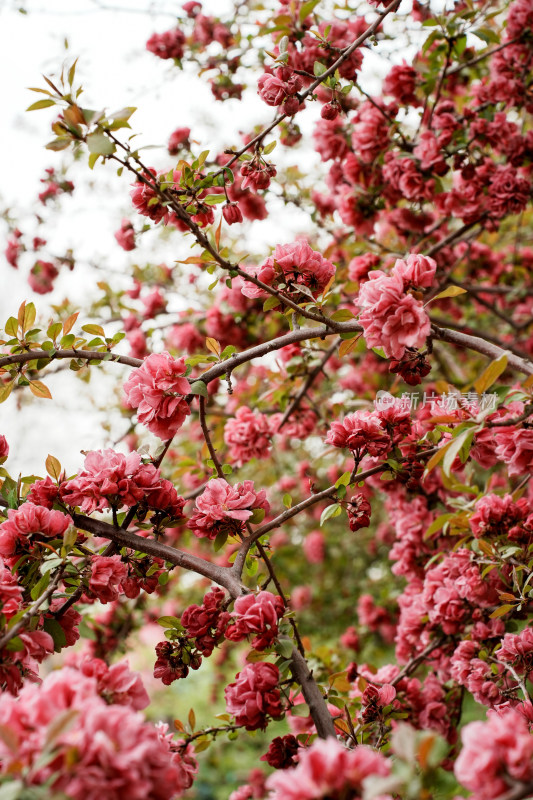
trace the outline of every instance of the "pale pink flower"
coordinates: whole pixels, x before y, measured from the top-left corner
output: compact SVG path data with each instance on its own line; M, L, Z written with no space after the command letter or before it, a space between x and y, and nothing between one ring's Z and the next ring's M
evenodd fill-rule
M229 448L229 455L236 466L240 466L254 458L264 458L269 454L271 446L271 430L268 417L260 412L254 412L246 406L242 406L237 411L233 419L228 420L224 429L224 440Z
M59 511L51 510L44 507L35 505L30 502L25 502L17 509L9 509L7 513L8 519L0 525L0 557L11 557L18 553L22 554L29 546L33 534L39 534L49 538L62 538L64 533L72 522L71 517Z
M516 786L517 782L527 783L533 779L533 740L524 717L512 708L502 715L490 714L486 722L472 722L465 726L462 732L463 747L457 759L454 770L456 777L466 788L475 793L476 800L493 800Z
M266 497L266 490L255 490L253 481L247 480L234 486L229 485L223 478L217 478L210 481L203 492L196 500L196 507L188 525L197 537L215 539L220 532L237 533L244 529L245 522L252 517L254 509L259 508L264 509L267 514L270 507Z
M89 580L89 587L90 593L103 603L107 603L117 599L119 595L121 583L128 577L128 568L126 563L122 561L120 555L106 556L94 555L91 560L91 576Z
M164 440L172 438L190 413L190 409L185 397L189 394L190 386L185 374L186 368L184 358L175 359L167 351L159 354L152 354L146 358L142 366L134 370L124 385L125 401L129 407L137 409L138 420L157 436Z

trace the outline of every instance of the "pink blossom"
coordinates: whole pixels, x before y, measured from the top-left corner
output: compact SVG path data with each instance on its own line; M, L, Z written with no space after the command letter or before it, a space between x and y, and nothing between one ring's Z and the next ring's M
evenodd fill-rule
M0 557L0 604L1 612L8 621L21 607L23 588L19 583L16 575L13 575Z
M267 722L267 717L279 718L283 712L281 704L281 693L278 687L279 677L279 670L274 664L262 662L247 664L241 672L237 674L235 682L227 686L225 690L226 705L227 711L235 717L236 724L245 726L247 730L265 729Z
M155 33L150 37L146 43L146 49L162 59L181 59L184 53L185 35L178 27L160 34Z
M237 203L228 203L223 207L222 211L225 221L230 225L243 222L243 216L241 211Z
M188 524L198 538L216 539L217 534L226 532L236 534L244 529L245 522L252 517L254 509L264 509L266 514L270 509L265 490L255 490L253 481L247 480L234 486L229 485L223 478L217 478L209 481L203 493L196 499L196 508Z
M264 458L269 454L271 446L271 433L269 421L267 416L258 412L254 412L246 406L241 406L237 411L234 419L229 419L224 428L224 440L229 449L229 455L236 466L240 466L254 458Z
M388 452L391 446L391 441L376 413L365 411L358 411L346 416L342 422L336 421L332 422L325 440L328 443L340 448L347 448L360 455L365 454L373 456L380 456Z
M214 587L205 596L201 606L194 604L186 608L182 614L181 621L189 636L195 640L194 644L204 656L209 656L222 638L230 619L230 614L224 609L226 598L225 592L219 587Z
M476 504L475 512L470 519L470 526L476 538L507 533L510 528L525 517L527 512L520 504L514 502L511 495L500 496L493 494L484 495Z
M426 256L415 254L409 254L406 260L397 260L393 266L392 274L400 276L403 280L404 290L411 287L424 288L430 288L433 283L437 267L435 260Z
M301 749L299 756L299 762L294 769L276 772L267 779L267 786L270 791L269 800L318 800L325 797L359 796L363 793L364 780L370 776L387 776L391 770L384 756L364 744L350 751L334 738L318 739L307 749Z
M191 129L187 127L181 127L174 130L169 139L168 144L168 151L170 155L177 155L180 149L189 145L189 140Z
M79 506L85 514L111 507L131 506L141 503L149 508L164 509L171 515L181 516L184 503L170 482L161 479L159 470L152 464L143 464L139 453L133 451L127 455L109 450L90 451L86 456L84 466L76 478L60 484L60 494L63 502L71 506Z
M89 581L89 589L92 595L96 597L100 602L105 603L118 599L120 590L121 583L127 578L128 572L127 564L123 562L120 555L106 556L94 555L91 560L91 575Z
M4 463L7 458L9 454L9 446L6 437L0 434L0 464Z
M516 782L530 782L533 778L533 739L530 734L525 719L516 710L510 709L502 715L490 714L486 722L472 722L464 727L462 733L463 747L457 759L454 772L457 778L466 788L475 793L476 800L493 800L516 786Z
M58 276L59 272L55 265L51 262L37 260L29 273L28 282L33 291L40 294L45 294L52 291L54 279Z
M508 427L495 430L494 438L496 443L495 454L497 458L507 464L509 475L512 476L519 475L530 472L533 467L533 429L521 428Z
M126 218L122 220L120 229L114 234L117 243L126 251L130 251L136 248L135 239L135 233L133 224Z
M251 594L240 597L235 601L234 611L231 615L235 620L235 624L229 627L226 632L226 638L235 641L240 641L250 634L257 634L252 641L252 646L257 650L262 650L270 646L278 634L278 621L283 615L285 608L282 598L267 591L262 591L255 595Z
M62 538L64 533L72 522L71 517L59 511L51 510L27 501L17 509L9 509L7 513L8 519L0 525L0 556L9 557L26 552L35 533L48 538Z
M126 705L137 711L144 709L149 705L150 700L143 684L140 674L132 672L129 668L128 661L122 661L109 666L101 659L93 658L87 654L79 657L75 665L83 675L96 678L98 694L109 703Z
M325 538L323 532L318 530L308 533L304 540L302 547L305 557L310 564L318 564L323 562L325 558Z
M394 65L389 72L383 83L383 92L394 97L401 105L418 105L419 103L414 93L417 81L417 73L413 67L407 65L404 60L403 65Z
M184 397L189 394L190 385L184 374L186 370L184 358L175 359L166 351L159 354L152 354L146 358L142 366L134 370L124 385L125 401L129 407L137 409L138 421L163 440L172 439L191 411Z
M407 347L421 347L430 333L430 321L421 303L409 294L404 294L402 277L398 274L387 276L377 269L360 288L357 304L364 309L358 318L364 329L365 338L369 347L383 347L386 356L401 359Z
M66 667L47 676L41 686L26 686L16 699L4 694L0 699L0 720L15 745L12 749L0 741L2 773L16 779L31 771L33 785L47 787L49 792L64 794L73 800L100 800L105 797L115 800L165 800L190 786L192 765L189 757L188 769L184 770L174 742L145 721L140 714L126 705L108 704L98 695L96 679L82 675L76 670ZM70 724L60 727L54 732L51 724L64 714L70 717ZM44 747L49 756L43 760Z
M533 671L533 629L527 626L521 633L517 634L506 633L502 640L502 647L495 653L498 660L503 662L512 664L515 670L521 673L528 675Z

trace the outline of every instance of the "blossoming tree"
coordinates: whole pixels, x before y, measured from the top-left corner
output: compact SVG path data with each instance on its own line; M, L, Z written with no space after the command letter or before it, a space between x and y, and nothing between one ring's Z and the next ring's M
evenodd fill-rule
M533 140L533 0L459 0L452 4L399 0L337 3L297 0L237 3L227 20L209 16L196 0L183 4L176 26L148 37L147 50L181 70L192 64L210 83L215 102L238 103L254 90L273 111L272 120L216 153L184 126L170 134L165 166L154 168L129 134L133 107L114 112L85 109L74 64L35 90L42 95L29 109L55 108L51 149L106 170L131 174L131 214L117 223L116 244L129 253L151 228L162 229L178 250L186 242L193 254L167 265L133 264L127 289L104 282L94 307L73 310L67 301L51 311L28 300L5 323L0 358L0 402L17 390L50 401L47 374L66 365L82 377L106 364L121 385L122 443L87 452L75 475L67 475L53 453L26 478L9 475L9 431L0 436L0 798L163 799L195 795L194 778L220 741L239 742L263 730L261 761L238 789L221 774L207 796L280 800L463 797L514 800L533 796L532 609L533 326L531 219ZM222 711L217 718L176 720L169 693L166 718L157 725L139 713L151 703L142 679L123 658L140 628L160 628L149 668L160 687L185 682L210 658ZM32 238L12 222L4 255L12 268L28 269L31 291L46 295L68 260L46 256L46 227ZM306 234L254 254L252 221L272 226L295 206L310 218ZM39 203L50 203L77 190L58 163L47 170ZM369 56L382 66L379 90L364 77ZM178 294L183 311L168 313L169 300Z

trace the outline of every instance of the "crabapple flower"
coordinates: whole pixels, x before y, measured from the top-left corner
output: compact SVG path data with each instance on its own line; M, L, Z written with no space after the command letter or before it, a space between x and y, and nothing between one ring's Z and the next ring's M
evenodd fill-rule
M339 448L346 448L358 453L359 458L363 455L380 456L388 452L391 447L391 439L385 430L379 416L374 412L358 411L346 416L342 422L338 421L332 422L328 433L326 437L325 442Z
M168 514L179 518L183 516L182 512L184 501L177 493L171 482L160 478L160 470L152 464L143 464L139 453L133 451L126 455L108 449L89 452L85 458L84 467L75 478L60 485L60 496L64 503L71 506L79 506L84 513L91 513L111 507L133 506L140 503L149 508L165 510Z
M533 429L520 428L507 428L497 429L494 438L496 442L495 454L497 458L507 464L509 475L512 476L524 474L530 472L533 467Z
M72 518L60 511L50 510L27 501L17 509L9 509L7 513L7 520L0 525L0 556L7 558L26 551L34 534L50 538L62 538L64 533L72 523Z
M462 732L463 747L457 759L454 770L456 777L466 788L475 793L472 800L493 800L513 788L519 783L527 783L533 781L533 740L524 717L514 709L510 709L499 715L490 712L486 722L473 722L465 726Z
M421 302L411 295L404 292L404 281L400 271L389 276L378 270L370 273L366 282L361 286L357 303L363 309L358 319L364 330L364 336L369 347L382 347L387 357L401 360L407 347L419 347L423 346L430 331L430 321ZM414 267L406 269L406 274L417 272Z
M126 218L122 220L120 229L114 234L116 240L120 247L126 251L130 251L136 248L135 239L135 233L133 224Z
M222 478L217 478L210 481L201 495L197 498L195 510L187 525L197 537L215 539L218 534L226 532L236 534L244 529L245 522L252 517L254 509L262 508L267 514L270 508L265 490L255 490L253 481L247 480L242 483L231 486Z
M146 49L158 57L164 59L181 59L184 54L184 47L186 40L185 34L178 28L159 34L155 33L150 37L146 43Z
M139 422L147 427L150 431L163 440L171 439L183 424L191 409L184 398L189 394L190 384L185 376L186 366L183 358L175 359L166 351L159 354L150 354L140 367L134 370L124 385L125 401L130 408L136 409Z
M278 634L278 621L283 615L285 608L282 598L267 591L262 591L255 595L251 594L240 597L235 601L234 610L231 615L235 620L235 624L229 627L226 632L226 638L235 641L240 641L250 634L257 634L252 641L252 646L257 650L262 650L270 646Z
M327 286L335 274L335 266L318 252L312 249L306 240L299 240L295 243L284 245L277 245L274 252L257 271L256 277L264 283L275 288L282 285L283 291L292 296L299 296L303 293L307 295L317 297ZM251 284L245 282L241 290L244 295L252 298L265 296L265 292Z
M404 283L404 289L413 286L419 288L430 288L433 283L437 267L435 260L430 257L417 254L410 254L406 260L400 259L396 261L391 273L401 277Z
M360 797L363 792L365 779L371 776L387 776L390 771L390 765L382 754L365 745L361 745L353 750L348 750L334 738L318 739L308 748L300 750L299 761L294 769L274 773L267 779L267 787L270 791L269 800L318 800L325 797Z
M104 604L118 599L121 583L128 577L128 569L127 564L122 561L120 555L106 556L94 555L91 560L91 575L89 581L89 592Z
M235 717L236 724L245 726L247 730L265 729L267 722L267 717L279 718L282 714L281 695L278 685L279 681L279 670L274 664L262 662L247 664L241 672L237 674L235 682L227 686L225 690L226 705L227 711Z
M237 411L233 419L228 420L224 429L224 440L229 449L230 458L238 467L254 458L263 458L269 454L271 445L271 427L267 416L258 412L254 412L246 406L242 406Z

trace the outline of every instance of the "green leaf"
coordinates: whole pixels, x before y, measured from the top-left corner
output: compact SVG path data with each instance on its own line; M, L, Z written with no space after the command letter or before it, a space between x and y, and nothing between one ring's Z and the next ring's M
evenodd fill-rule
M498 618L503 616L514 609L514 606L510 604L505 604L494 610L491 614L489 618Z
M214 541L214 548L215 552L219 551L226 543L228 536L227 532L222 531L218 533Z
M222 464L222 471L224 475L227 475L232 474L233 470L232 466L228 464L224 464L223 466Z
M191 394L204 396L202 397L206 398L208 397L207 387L203 380L199 380L191 383L190 390Z
M497 379L506 369L508 361L508 356L505 354L495 360L486 368L482 374L474 383L475 390L480 394L484 393Z
M99 325L93 324L89 324L82 326L82 330L92 335L97 336L105 336L105 332L103 328Z
M327 67L321 62L317 61L315 61L313 67L314 76L319 77L325 72L326 72Z
M257 508L252 510L252 515L248 521L252 524L260 524L263 520L265 516L265 508Z
M206 197L202 198L201 202L208 205L214 205L219 204L225 202L225 194L219 194L221 195L215 194L217 195L207 195Z
M180 621L177 617L173 616L163 616L157 619L158 624L165 628L172 628L180 630L183 628Z
M454 297L467 292L468 291L458 286L452 285L447 288L431 299L429 302L432 302L439 299Z
M355 315L348 309L339 309L331 315L330 319L334 321L342 322L343 321L348 321L354 318Z
M50 570L44 574L32 588L30 593L32 600L36 601L47 588L50 582Z
M87 144L90 153L97 156L101 155L106 156L113 154L116 150L115 144L103 133L94 133L87 136Z
M343 473L335 483L335 488L339 488L341 485L345 487L349 485L350 482L351 472L347 472Z
M43 625L44 631L51 636L54 642L54 649L56 652L60 652L62 648L66 646L67 642L65 632L60 624L56 619L45 617Z
M277 297L273 296L269 296L263 303L263 311L267 311L275 308L280 305L280 301Z
M56 100L49 98L45 99L42 99L35 102L28 107L25 111L30 111L43 109L52 106L56 104Z
M280 638L275 647L276 652L283 656L286 660L291 658L294 646L292 640L284 638Z
M299 13L299 21L302 22L310 15L321 0L307 0L307 2L304 2L301 7Z
M13 781L11 780L0 785L0 800L17 800L25 789L23 782L19 780ZM4 738L1 733L0 731L0 737Z
M264 148L263 152L264 154L265 155L269 155L275 148L277 144L276 140L275 140L271 142Z
M336 517L340 515L342 511L342 507L337 503L336 503L327 507L322 513L320 520L320 526L322 526L328 519Z
M292 507L292 498L290 494L286 493L283 497L283 505L288 509Z
M13 337L17 337L18 327L18 320L14 317L10 317L7 321L5 327L5 331L8 336Z

